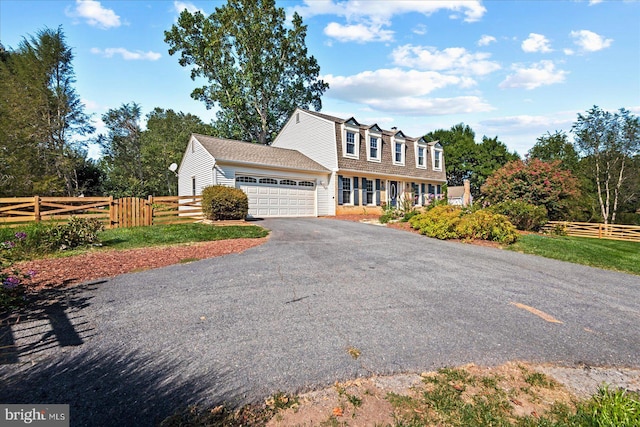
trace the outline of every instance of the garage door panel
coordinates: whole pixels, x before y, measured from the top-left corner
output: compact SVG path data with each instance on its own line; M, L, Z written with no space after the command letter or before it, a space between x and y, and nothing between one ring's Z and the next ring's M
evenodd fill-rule
M256 217L281 216L315 216L316 195L315 187L297 187L292 185L282 185L278 183L282 180L286 180L290 184L290 180L286 178L276 178L263 180L264 184L259 182L260 178L256 177L256 183L243 181L238 183L238 187L247 194L249 203L249 215Z

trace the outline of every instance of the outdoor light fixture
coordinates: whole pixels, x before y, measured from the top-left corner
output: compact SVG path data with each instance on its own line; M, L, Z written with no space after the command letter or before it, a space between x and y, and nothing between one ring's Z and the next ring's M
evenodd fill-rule
M168 169L176 175L177 178L178 174L176 171L178 167L179 166L175 163L173 163L169 165Z

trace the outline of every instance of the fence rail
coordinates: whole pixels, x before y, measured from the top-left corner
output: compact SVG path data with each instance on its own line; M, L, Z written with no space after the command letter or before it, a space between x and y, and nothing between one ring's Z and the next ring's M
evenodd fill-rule
M555 221L550 221L543 228L544 231L553 231L559 229L570 236L584 237L627 241L640 242L640 226L596 223L573 222Z
M39 222L43 221L58 222L66 222L70 217L91 218L96 219L104 223L107 228L142 226L157 224L164 224L187 223L203 219L201 207L201 196L162 196L158 197L150 196L146 199L132 197L116 199L112 197L46 197L34 196L30 197L0 198L0 226L18 227L28 222Z

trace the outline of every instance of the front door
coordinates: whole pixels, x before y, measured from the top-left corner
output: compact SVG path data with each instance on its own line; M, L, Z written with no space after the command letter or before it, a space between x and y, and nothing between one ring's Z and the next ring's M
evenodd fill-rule
M398 182L396 181L389 181L389 202L392 207L396 207L397 205L398 189Z

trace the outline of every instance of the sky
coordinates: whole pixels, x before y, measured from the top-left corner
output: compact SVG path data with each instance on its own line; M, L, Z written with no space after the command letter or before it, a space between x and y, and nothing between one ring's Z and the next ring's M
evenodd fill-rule
M520 1L498 0L299 0L277 1L277 6L286 9L288 18L297 11L308 27L307 48L320 64L320 75L331 87L322 97L322 112L347 119L354 116L361 124L377 124L383 128L397 127L407 135L417 137L438 129L449 129L460 122L470 126L476 132L476 141L496 137L522 156L547 132L564 131L568 134L577 117L596 105L611 112L623 107L640 116L640 0L550 0ZM191 91L207 82L190 80L190 69L178 65L178 55L170 56L164 38L182 10L201 11L207 16L227 1L119 0L0 0L0 41L6 49L16 49L23 38L35 35L40 29L61 27L75 56L76 89L99 132L106 132L100 116L126 103L140 103L144 116L156 107L195 114L208 123L215 119L215 111L190 97ZM95 144L88 151L93 158L100 155Z

